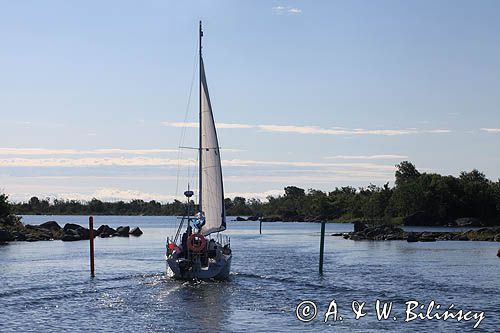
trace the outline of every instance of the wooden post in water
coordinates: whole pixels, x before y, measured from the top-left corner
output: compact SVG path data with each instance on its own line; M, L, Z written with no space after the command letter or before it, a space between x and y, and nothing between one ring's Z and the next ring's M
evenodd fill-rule
M90 250L90 267L91 277L95 277L94 264L94 237L93 220L93 216L90 216L89 219L89 230Z
M319 267L319 273L322 274L323 274L323 265L324 249L324 245L325 227L325 221L322 221L321 224L321 229L320 244L320 248Z
M262 221L263 220L259 219L260 224L259 233L262 234Z

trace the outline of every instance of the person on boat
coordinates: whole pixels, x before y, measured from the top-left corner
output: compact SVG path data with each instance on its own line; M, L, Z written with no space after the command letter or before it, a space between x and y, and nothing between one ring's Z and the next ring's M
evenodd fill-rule
M209 243L208 244L208 250L207 257L210 258L215 258L216 256L216 246L217 248L216 241L214 239L210 239Z
M205 216L203 212L198 212L195 216L194 226L198 229L198 232L200 232L202 227L205 225Z
M188 237L192 234L192 228L190 224L187 228L186 232L184 232L182 236L181 243L183 254L187 259L187 249L188 249L187 245L187 241Z

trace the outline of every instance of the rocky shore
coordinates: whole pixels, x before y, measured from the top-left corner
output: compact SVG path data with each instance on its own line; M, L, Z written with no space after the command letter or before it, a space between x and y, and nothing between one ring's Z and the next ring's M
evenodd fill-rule
M88 240L90 237L90 230L77 224L67 223L62 227L55 221L50 221L37 225L24 225L19 217L12 215L0 218L0 243L15 241L27 241L31 242L36 241L56 240L71 241ZM103 238L112 237L119 237L140 236L143 232L137 227L131 229L129 226L121 226L115 229L112 228L107 225L101 225L98 229L94 229L94 237L99 237Z
M409 242L431 242L444 240L471 241L500 241L500 227L490 228L483 228L475 230L470 230L462 232L407 232L398 227L390 225L383 225L369 226L360 222L354 224L354 232L332 234L332 236L341 236L346 239L355 240L374 240L378 241L389 240L405 240Z

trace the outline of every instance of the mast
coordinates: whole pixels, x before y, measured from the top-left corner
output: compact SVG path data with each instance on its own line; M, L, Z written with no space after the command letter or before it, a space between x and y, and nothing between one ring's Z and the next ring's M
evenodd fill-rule
M200 19L199 24L199 157L198 155L199 161L199 173L198 177L199 181L198 194L199 211L202 212L202 38L203 34L202 27L202 22Z

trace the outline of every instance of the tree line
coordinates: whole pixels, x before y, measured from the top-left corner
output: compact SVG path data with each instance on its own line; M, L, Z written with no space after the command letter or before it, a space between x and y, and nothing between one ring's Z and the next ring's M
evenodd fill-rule
M484 174L475 169L469 172L461 172L459 176L445 176L434 173L420 173L411 162L405 161L396 165L395 185L391 187L388 182L382 186L370 185L366 187L355 188L350 186L338 187L329 192L313 189L306 190L295 186L284 187L284 195L268 198L264 201L239 197L225 199L226 216L242 216L271 217L276 220L293 221L311 221L328 220L347 221L358 220L400 223L403 218L417 212L423 212L437 224L443 224L461 217L474 217L489 225L500 224L500 180L494 182L486 178ZM70 215L74 214L115 215L182 215L186 212L187 204L177 200L167 203L162 203L154 200L147 202L139 199L130 201L105 202L95 199L89 201L40 199L34 196L27 202L5 204L7 199L4 194L0 202L0 209L4 209L7 204L9 211L18 214L37 214Z

